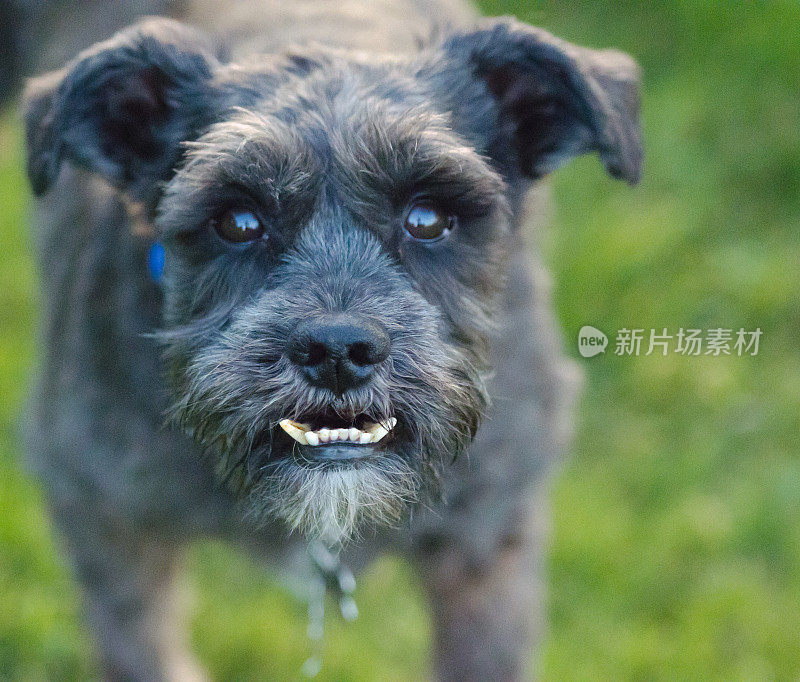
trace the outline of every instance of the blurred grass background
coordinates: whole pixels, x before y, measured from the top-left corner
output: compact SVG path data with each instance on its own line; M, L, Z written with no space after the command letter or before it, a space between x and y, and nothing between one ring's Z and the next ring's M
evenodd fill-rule
M596 158L583 159L555 175L556 216L545 249L556 282L555 297L569 353L576 355L577 329L591 323L612 336L618 328L762 328L761 349L757 357L615 357L611 352L582 362L587 378L574 446L553 491L554 534L549 557L549 631L536 666L548 680L796 679L800 673L800 176L800 5L794 2L566 1L547 3L485 1L488 14L511 13L581 44L627 50L641 62L645 75L643 111L647 156L643 185L633 191L603 176ZM28 197L15 117L9 112L0 123L0 679L65 680L97 677L89 633L81 621L79 596L51 532L37 486L21 471L16 426L34 353L33 328L36 287L25 220ZM190 639L215 680L295 679L307 652L304 609L251 562L223 545L207 543L191 551L187 578L193 598ZM348 627L330 617L322 680L417 680L425 677L430 625L418 584L403 562L387 559L372 567L358 585L361 619Z

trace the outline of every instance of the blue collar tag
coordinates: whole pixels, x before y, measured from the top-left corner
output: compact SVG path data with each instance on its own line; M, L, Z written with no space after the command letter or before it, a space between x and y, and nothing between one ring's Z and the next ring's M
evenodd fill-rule
M147 260L148 268L151 277L154 282L159 283L163 276L165 261L165 250L162 244L158 242L154 242L150 249Z

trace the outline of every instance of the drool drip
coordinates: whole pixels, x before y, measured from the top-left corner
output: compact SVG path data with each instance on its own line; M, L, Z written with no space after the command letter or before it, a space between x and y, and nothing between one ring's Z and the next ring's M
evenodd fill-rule
M324 645L324 616L326 595L330 593L337 602L342 617L347 621L353 621L358 615L357 606L352 596L356 586L355 578L351 570L339 560L338 554L333 553L321 541L312 541L308 547L308 553L311 561L318 574L309 594L307 635L311 643L312 653L302 666L301 671L304 677L311 678L316 677L322 668L322 657Z

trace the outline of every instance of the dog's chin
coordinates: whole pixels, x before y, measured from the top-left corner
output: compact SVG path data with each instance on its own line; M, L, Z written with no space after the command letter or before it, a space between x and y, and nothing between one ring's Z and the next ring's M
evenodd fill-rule
M410 465L397 455L385 451L378 457L367 458L352 456L356 448L333 444L315 451L320 457L311 462L289 457L276 462L267 474L249 494L248 505L250 512L257 516L280 519L293 531L299 532L310 539L319 539L330 545L342 544L359 535L364 529L396 524L402 520L409 508L417 499L420 487L419 476Z

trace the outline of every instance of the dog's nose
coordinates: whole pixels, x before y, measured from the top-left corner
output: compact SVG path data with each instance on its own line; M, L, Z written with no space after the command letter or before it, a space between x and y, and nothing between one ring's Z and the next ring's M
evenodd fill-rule
M378 365L388 357L390 348L390 339L386 329L374 320L348 315L331 315L303 322L296 328L289 340L287 353L292 362L299 366L310 383L316 386L327 388L339 395L368 381Z

